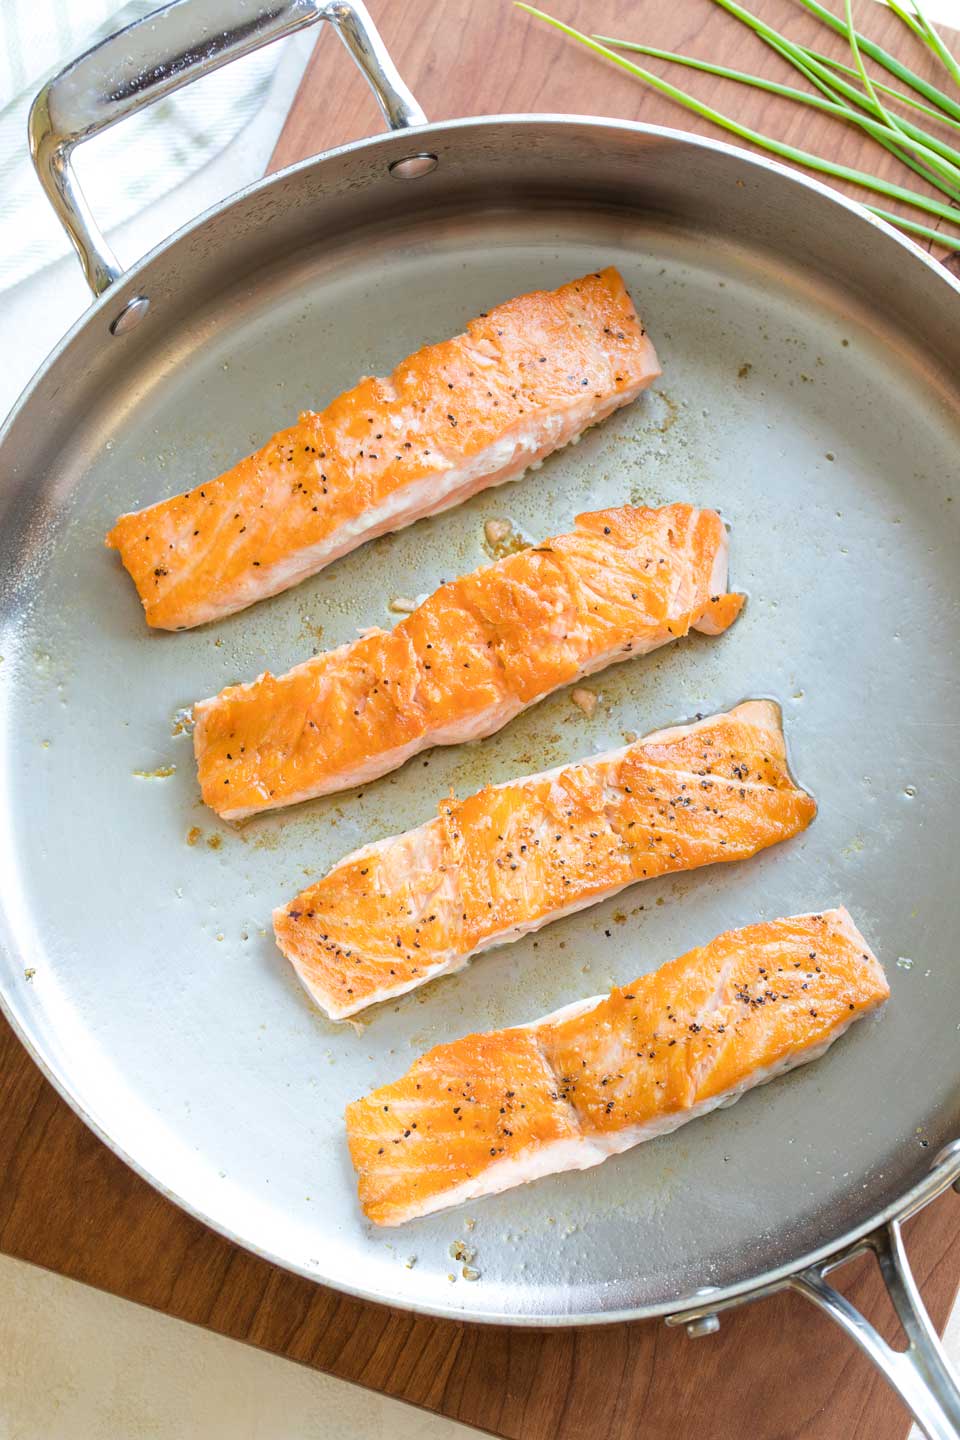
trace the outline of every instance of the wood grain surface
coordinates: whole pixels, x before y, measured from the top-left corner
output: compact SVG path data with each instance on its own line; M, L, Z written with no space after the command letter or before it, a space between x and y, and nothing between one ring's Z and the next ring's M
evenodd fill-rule
M195 1223L136 1176L90 1133L40 1074L7 1027L0 1021L0 1250L502 1436L528 1440L661 1440L905 1440L908 1417L872 1368L825 1319L798 1298L782 1296L725 1317L719 1335L696 1342L654 1323L542 1332L473 1326L410 1316L354 1301L278 1270ZM432 119L509 110L610 114L712 133L718 132L515 11L505 0L368 0L399 68ZM787 65L706 0L645 4L621 0L556 0L556 9L570 22L792 81ZM322 34L273 157L273 168L383 128L369 92L333 36ZM686 71L679 82L740 119L809 150L903 180L901 166L862 134L765 95ZM945 1321L960 1274L960 1201L948 1195L910 1223L907 1238L919 1282L937 1326ZM858 12L872 35L931 78L935 68L892 16L865 0ZM844 1274L845 1291L892 1336L894 1321L872 1262L860 1260ZM825 38L791 0L754 0L756 10L778 27L840 55L842 44Z

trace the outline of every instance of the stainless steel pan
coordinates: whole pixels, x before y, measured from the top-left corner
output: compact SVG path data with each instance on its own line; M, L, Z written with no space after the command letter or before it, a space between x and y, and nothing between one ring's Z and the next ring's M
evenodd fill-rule
M960 1402L905 1268L898 1224L960 1175L960 1004L957 782L960 289L916 247L821 185L729 146L640 125L578 117L496 116L427 127L358 5L181 0L81 58L37 98L32 129L39 174L75 242L97 300L44 366L7 425L0 450L2 1003L27 1047L86 1121L141 1174L206 1223L283 1266L376 1301L469 1319L548 1326L660 1315L706 1334L724 1307L790 1285L827 1309L880 1364L933 1437L956 1434ZM179 708L267 665L281 668L387 618L386 604L483 561L483 520L504 513L534 538L566 526L578 510L631 499L717 503L731 524L734 580L751 598L734 630L608 671L591 721L560 693L481 745L437 752L371 787L229 830L200 806ZM461 1213L375 1234L359 1217L342 1134L343 1103L405 1069L417 1051L467 1030L518 1022L651 968L727 926L845 900L886 963L894 994L881 1017L858 1027L821 1062L696 1125L592 1171L542 1182ZM102 536L115 515L213 475L294 416L505 297L603 264L620 265L664 358L663 386L521 482L367 547L296 590L196 634L151 634ZM424 819L439 795L591 752L641 731L759 694L782 701L795 767L822 805L807 836L745 864L653 883L494 954L374 1016L360 1034L312 1014L267 933L270 907L355 844ZM98 234L70 172L75 143L231 57L316 19L331 20L367 75L395 132L299 164L233 197L123 273ZM837 1261L865 1246L877 1251L912 1345L897 1356L822 1278ZM451 1279L450 1244L465 1238L480 1280Z

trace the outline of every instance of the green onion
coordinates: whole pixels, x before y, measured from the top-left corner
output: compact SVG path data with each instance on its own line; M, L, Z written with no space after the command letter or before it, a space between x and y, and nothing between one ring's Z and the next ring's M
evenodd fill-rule
M926 44L925 33L915 17L910 15L899 6L895 0L886 0L887 5L894 13L914 34L918 38Z
M745 9L734 0L713 0L722 8L731 13L822 89L821 80L854 104L864 106L893 129L894 137L921 157L926 165L952 184L960 177L958 170L959 154L944 142L906 120L894 120L881 104L875 94L864 94L802 52L801 48ZM851 27L850 42L852 47L856 45L855 33ZM861 59L858 74L865 77ZM901 139L898 132L903 132L909 139ZM866 77L868 92L871 81Z
M857 70L874 111L887 121L891 128L907 136L913 134L926 135L910 122L892 115L882 103L864 64L853 21L852 0L845 0L846 33ZM919 155L927 167L948 181L953 181L958 172L952 158L955 153L934 137L925 136L932 144L918 147L916 143L912 144L906 138L902 143ZM924 173L893 146L887 145L889 149L918 173ZM926 178L941 190L945 189L929 173ZM947 157L946 167L930 151L935 151L937 155ZM952 198L958 198L954 190Z
M881 65L889 72L955 119L960 121L960 106L952 98L924 79L861 33L857 31L857 41L863 53ZM799 0L804 7L841 36L846 34L845 22L834 15L816 0Z
M624 58L606 46L540 10L520 0L514 0L518 7L537 18L650 85L655 89L703 118L777 156L894 199L949 221L960 222L960 211L945 204L896 184L832 161L764 135L720 112L648 70ZM814 0L801 0L806 5Z
M890 224L927 238L946 248L960 252L960 238L951 236L930 227L871 205L865 207L872 213Z
M919 100L914 96L889 86L875 78L874 87L888 96L936 120L942 124L960 131L960 122ZM800 46L801 52L810 59L818 61L821 66L826 66L856 78L859 72L842 62L806 46Z
M920 21L921 35L927 45L939 58L956 84L960 87L960 66L944 43L933 25L928 19L920 4L920 0L912 0L916 17Z
M897 132L859 113L839 99L822 99L790 86L751 74L672 52L596 34L593 39L621 49L674 63L744 84L838 116L863 128L913 170L953 199L960 200L960 168L954 184L944 183L926 168L913 162L899 147L900 136ZM833 94L824 86L813 80L826 94Z
M857 38L857 33L854 25L852 7L852 0L845 0L846 33L856 67L859 73L863 86L870 98L876 111L895 129L896 123L882 104L865 67Z

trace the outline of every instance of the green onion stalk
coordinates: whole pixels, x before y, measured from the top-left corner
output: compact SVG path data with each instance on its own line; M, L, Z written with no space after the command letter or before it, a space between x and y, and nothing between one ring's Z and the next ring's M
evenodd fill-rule
M879 97L880 86L866 73L862 54L870 55L899 79L936 106L935 119L960 120L960 106L883 51L854 29L849 1L843 22L826 10L822 13L849 42L857 67L847 72L861 83L853 86L840 72L845 69L786 38L731 0L715 0L791 63L821 92L815 95L748 73L632 42L589 36L522 0L514 0L520 8L702 118L780 158L852 184L941 220L960 226L960 209L896 183L830 160L764 134L732 118L617 51L626 50L709 73L779 95L836 117L865 131L951 200L960 201L960 152L903 117L893 114ZM868 204L865 208L898 228L960 252L960 238L926 223ZM801 0L806 8L819 15L818 0Z

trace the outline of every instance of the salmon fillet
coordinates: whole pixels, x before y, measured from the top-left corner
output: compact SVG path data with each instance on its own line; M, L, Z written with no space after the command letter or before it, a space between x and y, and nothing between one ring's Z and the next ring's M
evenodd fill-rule
M734 929L609 995L580 1001L529 1025L466 1037L430 1050L402 1077L346 1107L347 1136L364 1212L376 1225L390 1226L554 1173L587 1168L738 1098L746 1091L821 1055L848 1026L886 1000L889 990L883 970L844 908Z
M815 801L789 777L778 706L752 700L727 713L650 735L630 746L575 764L484 789L463 801L443 800L437 816L417 829L357 850L273 916L276 940L310 995L331 1019L340 1019L463 967L474 954L538 929L557 918L593 904L642 879L748 857L805 829L816 813Z
M643 654L695 629L715 635L731 624L743 604L742 596L725 593L728 537L717 513L676 503L657 510L627 507L578 516L574 531L519 552L444 585L390 631L372 629L353 642L317 656L278 678L267 672L250 684L232 686L195 706L194 745L203 800L223 818L236 819L370 781L432 745L458 743L492 734L526 707L565 684L633 654Z
M387 379L365 378L321 412L303 412L296 423L217 478L143 510L121 516L107 537L136 585L150 626L177 631L219 618L289 588L370 539L457 504L482 489L511 480L637 396L660 372L658 360L617 270L609 268L550 291L534 292L510 301L471 321L463 335L422 349L401 363Z

